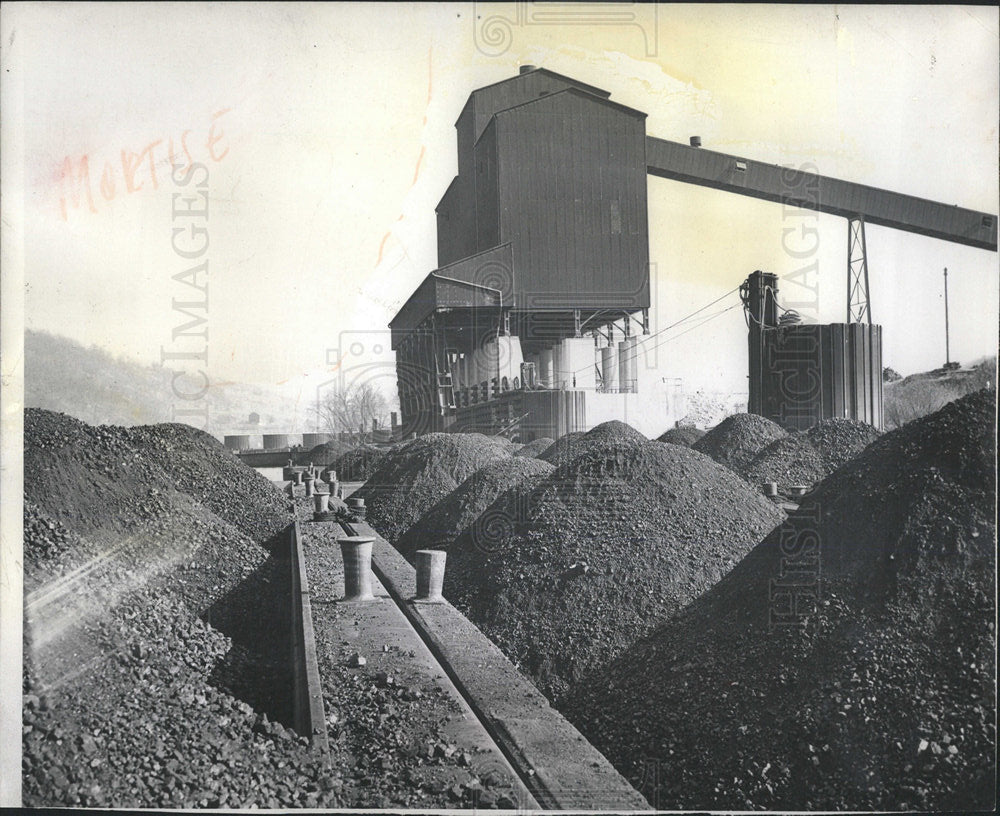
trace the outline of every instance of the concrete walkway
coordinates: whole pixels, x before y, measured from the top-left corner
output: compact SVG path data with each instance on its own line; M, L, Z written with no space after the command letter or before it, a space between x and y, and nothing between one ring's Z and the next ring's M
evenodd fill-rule
M544 809L634 811L651 809L645 798L570 724L479 629L450 604L412 604L416 586L414 568L366 523L349 524L358 534L375 537L372 569L423 637L430 649L527 785L535 799Z
M319 670L332 749L341 748L371 768L358 784L358 807L372 807L380 801L374 791L395 776L397 786L413 791L409 807L538 809L538 804L434 655L380 582L374 581L375 601L359 604L338 603L344 595L343 561L337 540L345 534L337 522L308 522L310 502L296 501L301 539L309 588Z

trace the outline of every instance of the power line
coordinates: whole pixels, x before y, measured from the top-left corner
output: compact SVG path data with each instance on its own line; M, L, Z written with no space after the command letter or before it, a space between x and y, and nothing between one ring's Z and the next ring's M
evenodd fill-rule
M636 343L635 352L631 357L636 358L641 345L643 351L658 348L660 344L645 349L645 344L666 332L683 324L707 309L723 300L730 295L739 291L740 285L687 315L679 320L645 337ZM553 372L560 374L575 375L588 370L591 366L587 365L574 371L563 370ZM716 313L714 317L741 304L735 304L722 312ZM696 325L702 325L701 321Z

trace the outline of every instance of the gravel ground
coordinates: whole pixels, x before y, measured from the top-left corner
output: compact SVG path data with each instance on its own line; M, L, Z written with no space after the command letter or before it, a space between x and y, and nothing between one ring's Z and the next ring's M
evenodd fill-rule
M757 454L775 440L787 435L779 425L759 415L742 413L729 416L692 445L693 449L705 454L737 473L742 473Z
M555 469L551 464L534 458L516 456L510 459L500 459L477 470L453 491L429 510L398 539L394 546L412 563L418 549L448 549L455 539L473 526L482 513L501 495L511 490L535 483Z
M692 426L671 428L656 439L661 442L686 446L691 447L704 436L706 432Z
M559 702L575 683L599 668L720 579L733 565L783 519L783 514L732 473L701 454L682 447L649 441L623 423L606 423L574 442L577 457L541 480L531 493L509 491L483 513L476 525L488 534L475 539L469 530L451 545L444 592L554 701Z
M364 486L352 495L365 500L368 520L388 541L393 542L426 512L450 493L477 470L495 461L511 459L512 442L500 437L490 437L475 433L431 433L399 445L381 461Z
M881 435L876 429L867 424L848 419L837 418L824 421L805 431L799 431L777 439L759 452L740 474L754 485L773 481L781 485L802 484L810 486L819 482L839 467L856 456Z
M566 711L581 730L624 774L646 772L644 792L654 806L665 809L992 810L995 804L996 710L995 391L982 391L883 436L821 483L790 520L758 547L712 590L578 688ZM776 587L795 581L801 592L795 618ZM809 590L819 591L816 603L808 602Z

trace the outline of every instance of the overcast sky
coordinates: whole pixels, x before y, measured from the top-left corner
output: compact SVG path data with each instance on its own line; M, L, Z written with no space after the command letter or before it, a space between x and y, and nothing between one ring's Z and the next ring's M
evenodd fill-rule
M578 25L537 16L553 5L112 4L9 5L4 9L5 111L11 94L23 94L23 115L4 118L24 138L24 325L62 334L142 363L198 343L171 336L187 319L172 304L196 301L207 284L208 374L214 386L231 380L304 389L330 376L331 349L353 347L358 361L387 360L387 321L436 263L435 206L456 171L455 121L472 89L513 76L522 62L545 67L608 90L612 99L648 113L647 133L680 142L699 134L705 147L777 164L814 165L820 173L993 213L998 212L998 18L996 8L832 7L621 7L626 16ZM756 267L784 276L816 261L817 305L798 310L825 323L845 320L847 222L652 177L648 180L655 330L662 328L736 286ZM884 361L906 374L944 363L942 268L949 267L953 358L965 361L994 352L998 306L997 254L869 226L868 242L873 318L884 325ZM745 329L739 308L658 348L656 376L681 377L688 388L745 389ZM208 250L190 262L171 247L174 227L192 222L172 217L172 196L196 186L178 187L169 175L170 146L176 156L207 164ZM66 159L77 174L86 156L93 202L67 196ZM813 299L803 286L785 283L781 294L800 303ZM209 274L183 281L173 277L207 258ZM816 249L810 233L781 242L784 229L818 228ZM192 253L196 237L183 232L178 244Z

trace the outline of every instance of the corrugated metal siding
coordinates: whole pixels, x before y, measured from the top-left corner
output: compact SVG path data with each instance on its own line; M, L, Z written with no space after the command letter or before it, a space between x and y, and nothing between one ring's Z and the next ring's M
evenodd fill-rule
M570 88L577 88L588 93L594 93L605 98L609 93L572 79L540 70L530 72L473 92L471 98L474 111L473 140L478 140L494 115L501 111L537 98L543 95L552 94Z
M837 417L851 418L881 428L883 423L881 344L881 326L865 324L838 324L810 325L806 324L750 333L750 411L767 417L792 430L806 430L822 420ZM758 336L763 344L760 353L755 348L755 340Z
M512 242L518 278L518 302L522 308L640 308L649 306L648 245L644 117L622 111L594 97L571 91L548 96L497 115L496 125L500 204L500 240ZM613 232L613 220L621 229Z
M477 250L481 252L501 244L500 233L500 209L496 130L495 120L488 125L476 146L475 153L476 188L477 196L475 209L477 238Z
M438 265L442 266L464 258L477 252L475 179L474 175L460 176L456 176L438 205L437 212Z

